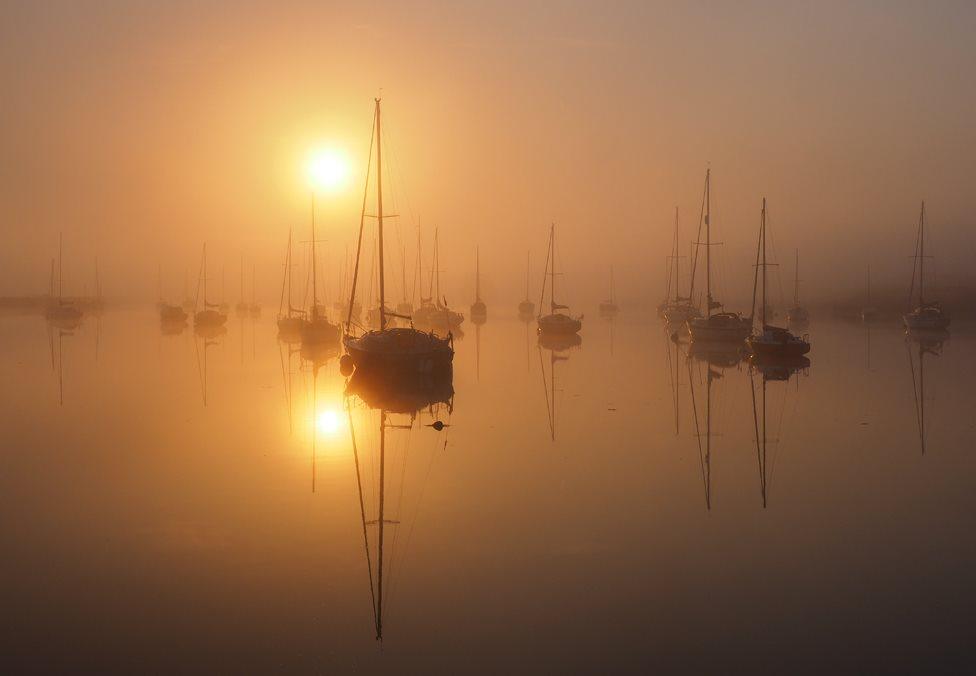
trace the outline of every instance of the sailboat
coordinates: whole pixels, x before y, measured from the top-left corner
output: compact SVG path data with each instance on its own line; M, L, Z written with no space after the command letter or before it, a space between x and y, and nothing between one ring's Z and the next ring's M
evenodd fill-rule
M529 299L530 269L530 252L527 252L526 283L526 290L525 299L519 303L518 310L519 318L526 322L535 316L535 304Z
M51 273L51 287L50 294L52 299L46 308L45 317L51 324L65 330L72 330L80 326L83 316L83 312L74 302L65 300L63 296L63 277L62 273L63 243L62 235L59 233L59 244L57 264L57 296L55 300L54 277L54 264L52 260Z
M696 242L696 262L697 260L697 247L703 245L706 249L706 316L688 319L687 324L693 342L727 342L740 343L752 333L752 317L742 317L740 313L724 312L712 313L723 305L713 299L711 285L711 247L715 245L711 242L710 231L710 168L706 172L704 199L704 220L706 239L705 243Z
M607 300L601 302L599 306L599 312L602 317L607 318L611 318L617 315L619 310L615 297L615 289L613 267L610 267L609 290L609 296Z
M244 261L244 257L242 253L240 267L240 299L235 308L236 315L239 317L247 316L249 308L247 303L245 300L245 284Z
M162 273L160 264L158 272L158 288L157 292L158 298L157 305L159 312L161 322L164 326L164 333L175 333L176 331L166 331L167 328L172 329L179 326L179 332L181 332L188 319L188 314L181 306L168 303L163 299L162 282Z
M311 221L311 265L312 303L307 313L302 316L300 331L303 344L328 343L338 343L341 333L339 326L329 321L325 313L325 308L319 304L318 298L317 267L315 226L315 201L313 195Z
M544 272L544 279L540 301L540 312L543 305L547 282L550 287L550 314L537 316L538 333L542 334L565 335L577 334L581 329L583 316L574 317L558 312L560 310L569 310L568 306L560 304L555 301L555 278L557 274L555 270L555 256L554 223L550 229L547 260Z
M401 247L401 282L402 300L397 304L395 313L404 316L411 316L413 313L413 305L411 301L407 299L406 274L405 276L406 264L406 248L403 244ZM419 247L418 249L418 265L419 263ZM418 242L419 240L419 229L418 231Z
M861 320L866 323L876 321L879 316L878 310L872 305L871 298L871 272L870 265L867 265L867 272L866 284L867 294L867 303L862 309L860 313Z
M487 318L487 307L480 295L480 246L476 251L476 296L475 301L470 308L470 315L472 320L475 324L484 323Z
M798 253L798 248L795 252L795 267L794 290L793 306L788 310L787 317L788 321L792 324L799 325L806 323L809 319L809 314L806 308L800 304L799 297Z
M189 266L185 267L184 284L184 297L182 305L183 309L188 313L195 312L196 306L196 299L189 294Z
M446 337L437 336L433 332L425 333L413 327L387 328L387 324L384 253L381 122L381 101L378 97L375 101L373 128L373 146L376 150L376 217L378 226L379 295L380 321L378 329L370 330L358 336L351 333L351 311L347 318L342 342L346 352L340 364L344 370L375 368L389 371L400 369L416 372L429 372L450 367L454 357L453 338L449 331ZM365 211L365 194L368 189L369 177L367 173L355 268L357 274L353 276L350 309L355 302ZM409 321L411 317L401 317Z
M680 283L679 248L680 244L679 235L679 209L675 206L675 228L671 255L669 256L668 277L666 300L659 308L659 312L671 327L681 327L690 319L700 317L700 313L693 303L690 287L689 296L680 296ZM694 275L692 275L691 285L694 281Z
M198 294L199 292L200 280L202 280L203 290L203 309L194 313L194 323L195 327L221 327L227 322L227 315L218 310L219 305L215 303L210 303L208 299L207 270L207 247L204 242L200 274L198 280Z
M253 318L258 318L261 314L261 305L256 300L256 267L252 262L252 289L251 300L248 306L249 315Z
M445 298L441 295L440 282L439 241L439 229L435 227L434 238L434 250L430 283L429 297L421 299L421 306L413 315L414 322L424 326L451 331L458 329L463 322L464 315L450 309Z
M303 321L304 312L292 306L292 229L289 230L288 244L285 257L285 267L277 317L278 337L286 342L293 342L301 337L301 329Z
M758 266L761 270L761 291L760 320L761 332L750 336L746 342L753 355L759 358L794 358L806 354L810 349L810 343L804 338L797 337L785 328L775 326L767 323L767 269L769 265L766 259L766 199L763 198L759 239L759 244L761 251L761 262Z
M938 302L926 301L924 293L924 266L925 204L923 200L921 207L915 255L914 259L911 296L915 285L916 270L918 274L918 303L913 311L902 316L906 327L909 331L946 331L950 324L950 317Z

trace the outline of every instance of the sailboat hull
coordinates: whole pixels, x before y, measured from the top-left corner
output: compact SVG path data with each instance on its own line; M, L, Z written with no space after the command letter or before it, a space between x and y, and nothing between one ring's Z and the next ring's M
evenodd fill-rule
M356 369L370 369L374 368L404 370L409 372L430 373L450 366L454 357L453 340L451 336L444 338L412 328L394 328L381 331L371 331L359 337L345 336L342 343Z
M903 316L903 320L906 327L910 330L944 330L948 328L950 324L950 317L939 309L930 307L923 307Z
M696 318L688 320L687 326L693 342L743 342L752 333L752 323L750 319L729 313L721 313L705 318Z
M576 319L562 314L551 314L537 318L538 332L541 334L566 335L579 333L582 325L580 319Z

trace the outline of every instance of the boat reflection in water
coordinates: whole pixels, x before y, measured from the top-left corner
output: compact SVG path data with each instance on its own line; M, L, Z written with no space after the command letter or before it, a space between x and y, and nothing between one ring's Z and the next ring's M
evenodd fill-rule
M944 344L949 337L949 332L944 329L912 329L907 332L906 345L912 380L915 411L921 454L925 455L926 447L925 401L925 356L940 357Z
M775 461L775 451L769 454L768 449L770 445L777 446L782 436L786 408L786 400L791 388L781 386L783 398L779 403L780 410L772 415L776 428L771 440L769 436L767 426L768 415L767 394L769 381L786 383L793 375L801 373L806 374L810 364L809 360L801 356L772 358L755 356L750 358L750 386L757 462L760 480L760 489L763 509L768 507L769 485ZM761 383L757 386L757 376Z
M407 552L397 550L398 545L407 548L419 511L419 499L411 505L410 495L423 496L423 485L417 491L404 491L409 475L407 461L411 443L426 444L431 450L425 482L438 452L446 448L450 416L453 410L453 374L450 368L426 374L373 370L359 368L347 381L345 396L360 508L364 552L369 583L375 638L378 642L383 640L384 606L389 606L389 578L395 571L390 568L395 564L402 568ZM367 433L357 437L354 417L364 422L359 428L378 426L378 440ZM390 513L386 500L388 490L396 497ZM353 416L355 408L365 408L361 415ZM401 525L407 529L403 538L398 536ZM394 479L387 482L387 470ZM384 588L384 573L388 581ZM371 487L364 490L364 483Z
M569 357L567 353L571 350L580 348L582 341L581 335L575 333L553 334L538 332L538 342L540 371L543 382L551 440L555 440L557 426L556 409L556 398L555 367L558 362L568 361ZM550 351L549 362L549 375L547 376L542 353L544 349Z

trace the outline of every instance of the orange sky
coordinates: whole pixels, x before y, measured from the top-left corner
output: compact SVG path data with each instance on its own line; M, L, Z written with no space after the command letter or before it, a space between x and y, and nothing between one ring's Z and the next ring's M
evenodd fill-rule
M241 252L257 265L263 298L276 300L280 258L290 225L307 239L308 197L300 166L310 146L325 143L345 149L356 164L351 190L323 201L323 235L335 251L351 241L356 225L373 98L382 92L388 134L391 194L410 242L416 217L441 227L445 282L460 305L473 293L473 248L480 243L487 299L510 304L522 295L524 251L531 247L541 263L548 222L556 220L570 289L582 304L603 295L608 265L615 264L622 299L661 296L675 204L683 209L686 243L697 216L704 168L710 162L714 173L714 217L728 296L747 293L761 197L769 197L772 235L784 260L798 246L811 296L862 283L864 262L870 260L880 285L907 286L918 202L927 199L940 279L970 282L968 259L975 255L968 183L976 168L975 8L966 3L613 3L424 3L62 2L9 5L0 11L0 83L7 94L0 112L4 159L0 183L3 259L0 294L43 291L59 230L66 234L65 282L80 292L98 252L108 292L154 294L158 262L175 294L187 266L196 267L202 240L209 240L213 262L235 280Z

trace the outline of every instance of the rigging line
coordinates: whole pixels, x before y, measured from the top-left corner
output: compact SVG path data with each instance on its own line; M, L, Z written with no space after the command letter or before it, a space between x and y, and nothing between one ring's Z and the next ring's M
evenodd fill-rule
M760 485L764 509L766 506L766 492L765 469L763 456L765 451L765 439L762 440L763 449L760 452L760 443L759 428L755 390L755 384L752 370L750 370L750 391L752 400L754 424L754 432L756 443L757 467L759 472Z
M706 194L708 187L707 179L703 188L699 222L696 236L692 266L690 274L691 278L689 292L689 296L692 300L697 269L700 246L697 242L701 242L701 233L705 215L706 198Z
M907 339L905 340L906 348L909 358L912 381L917 427L919 431L919 437L924 453L924 433L922 425L920 400L918 388L916 380L914 360L911 348L910 341ZM920 353L920 362L924 358ZM924 398L924 391L920 394Z
M406 560L415 527L419 519L421 508L434 463L438 456L435 445L435 450L431 455L425 475L421 483L420 490L417 502L417 509L415 510L406 534L402 553L399 559L401 562ZM398 573L391 587L396 584L400 577ZM444 446L441 448L446 448L447 440L447 434L445 434ZM401 569L404 565L402 562L400 565Z
M549 400L549 394L546 379L541 347L537 347L538 351L540 367L540 371L542 375L543 385L547 411L547 415L550 429L551 436L554 440L554 424L550 401Z
M346 331L348 335L353 313L353 307L355 302L363 233L364 228L369 185L369 180L372 163L373 149L376 138L376 125L379 102L377 98L371 129L371 133L365 180L358 236L357 240L356 259L353 272L349 306L347 312Z
M372 607L374 622L374 627L378 628L377 615L377 610L373 580L372 567L368 539L368 534L366 523L365 504L363 494L358 449L356 442L351 410L347 404L347 413L353 450L358 492L364 541L364 548L366 556Z
M539 307L539 316L542 316L542 309L544 305L544 299L549 272L550 261L552 250L552 241L553 234L551 229L550 234L546 249L547 255L544 270L544 275ZM541 352L540 354L540 362L541 360Z
M705 478L706 469L705 468L704 453L701 442L701 435L695 394L695 390L692 378L692 365L690 359L688 363L689 386L692 402L695 427L695 434L698 450L703 488L705 492L706 504L707 508L710 509L710 499L708 487L708 483Z

